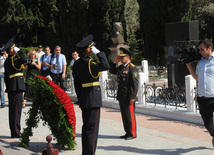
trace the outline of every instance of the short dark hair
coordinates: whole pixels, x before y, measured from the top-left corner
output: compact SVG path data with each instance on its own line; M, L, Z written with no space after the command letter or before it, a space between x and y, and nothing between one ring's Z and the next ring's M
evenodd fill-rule
M213 45L211 41L208 39L207 38L200 40L201 41L197 44L199 45L204 44L207 49L210 47L213 49Z
M58 45L56 45L54 49L59 48L61 49L62 48Z
M43 49L49 48L50 50L50 46L45 46L45 48Z
M73 51L72 54L76 52L77 53L79 54L78 51Z

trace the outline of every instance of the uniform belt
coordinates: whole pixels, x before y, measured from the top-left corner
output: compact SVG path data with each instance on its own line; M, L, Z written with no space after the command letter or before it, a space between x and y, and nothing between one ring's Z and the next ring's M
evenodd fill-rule
M99 82L89 82L91 83L86 83L82 84L82 87L86 87L97 86L99 85Z
M23 73L16 73L11 75L8 77L11 78L18 76L23 76Z

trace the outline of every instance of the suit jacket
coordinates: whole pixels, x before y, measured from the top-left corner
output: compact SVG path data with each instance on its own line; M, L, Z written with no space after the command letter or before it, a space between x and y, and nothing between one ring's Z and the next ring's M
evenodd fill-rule
M102 105L101 90L99 85L93 86L89 86L85 87L81 84L87 84L97 82L99 81L99 72L104 71L109 69L109 64L106 56L104 52L101 52L97 54L97 56L99 59L99 63L88 56L84 55L82 56L77 60L75 62L73 66L73 73L75 90L77 95L78 100L80 104L80 108L97 107L101 107Z
M21 50L19 50L16 55L17 56L10 56L6 59L4 64L5 72L5 76L6 90L5 90L6 92L19 91L26 91L26 85L25 87L24 77L16 73L23 73L22 66L26 61L27 63L27 59L23 51ZM11 76L14 75L11 79L10 75Z

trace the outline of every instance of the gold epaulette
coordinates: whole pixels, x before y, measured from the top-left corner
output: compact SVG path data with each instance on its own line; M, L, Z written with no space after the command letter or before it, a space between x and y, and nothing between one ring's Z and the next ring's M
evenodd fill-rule
M131 63L129 64L133 67L135 67L135 65Z

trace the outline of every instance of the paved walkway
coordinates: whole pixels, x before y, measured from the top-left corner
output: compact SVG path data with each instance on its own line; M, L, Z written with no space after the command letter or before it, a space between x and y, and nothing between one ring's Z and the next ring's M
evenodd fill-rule
M127 141L119 138L119 136L124 135L123 126L121 122L121 118L119 110L106 108L102 108L101 113L101 120L100 127L98 144L96 154L99 155L138 155L142 154L149 155L208 155L214 155L214 150L211 144L211 138L203 126L200 126L177 121L167 120L167 119L150 116L139 114L136 115L137 119L137 138L132 140ZM48 145L45 139L47 135L51 134L48 128L43 126L41 120L37 129L33 129L34 134L31 138L30 145L28 148L24 148L18 147L19 139L10 139L10 133L8 119L8 107L0 109L0 148L4 155L36 155L41 154L42 150ZM77 105L75 105L76 116L77 120L77 136L76 138L77 146L75 151L70 151L63 148L58 147L53 140L54 148L59 148L59 154L62 155L81 155L81 129L82 123L81 116L81 112ZM31 103L27 101L27 106L23 109L22 116L22 128L25 127L25 120Z

